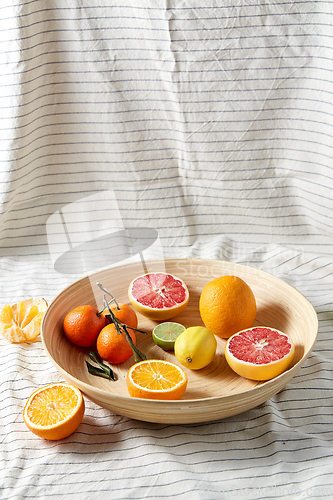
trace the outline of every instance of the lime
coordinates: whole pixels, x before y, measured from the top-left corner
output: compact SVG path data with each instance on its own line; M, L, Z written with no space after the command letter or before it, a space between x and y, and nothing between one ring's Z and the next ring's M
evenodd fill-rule
M172 322L164 322L159 324L153 329L152 333L152 337L154 341L157 345L161 347L165 350L173 350L175 342L177 337L185 330L184 326L178 323Z

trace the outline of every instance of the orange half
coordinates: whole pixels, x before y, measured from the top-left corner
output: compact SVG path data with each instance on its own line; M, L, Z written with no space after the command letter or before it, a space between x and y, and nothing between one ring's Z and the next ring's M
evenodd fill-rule
M31 395L26 403L23 413L23 418L27 426L33 433L42 438L50 440L58 440L69 436L77 429L81 422L85 411L85 404L80 390L74 386L64 383L56 383L39 388Z
M130 395L134 397L151 399L172 400L176 400L181 398L185 392L187 385L187 377L183 369L175 364L167 361L157 360L144 360L133 365L127 372L127 386Z

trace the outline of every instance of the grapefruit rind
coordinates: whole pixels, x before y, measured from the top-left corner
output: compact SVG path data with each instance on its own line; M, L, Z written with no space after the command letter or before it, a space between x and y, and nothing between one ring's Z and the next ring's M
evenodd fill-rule
M293 360L295 351L295 347L291 339L284 333L274 328L268 327L257 327L246 329L236 333L229 338L225 346L225 358L231 369L241 377L257 381L266 381L274 378L280 375L288 369ZM262 364L257 364L242 360L238 358L230 352L230 345L235 337L245 332L263 328L273 331L287 338L290 345L290 351L284 356L277 360Z
M158 273L147 273L143 275L139 276L132 280L129 286L128 291L128 295L131 303L133 307L137 312L151 320L158 321L163 321L168 320L177 316L185 309L189 301L189 292L187 287L183 280L169 273L160 272ZM164 307L151 307L147 305L142 304L137 298L133 296L133 287L136 282L141 279L149 275L156 275L159 274L167 276L181 283L183 289L185 293L185 299L181 302L172 306Z

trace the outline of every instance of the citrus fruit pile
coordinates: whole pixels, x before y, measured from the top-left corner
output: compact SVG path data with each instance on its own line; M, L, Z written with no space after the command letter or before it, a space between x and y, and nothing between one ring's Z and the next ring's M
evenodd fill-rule
M140 361L135 356L135 362L127 372L126 382L130 396L152 399L179 399L185 392L187 385L187 376L183 369L199 370L211 364L215 358L218 338L226 339L225 360L233 371L240 376L254 380L267 380L277 376L287 369L293 358L295 349L291 340L283 333L268 327L254 327L257 309L255 296L249 285L238 276L222 276L209 281L201 291L199 302L199 312L203 325L194 325L187 328L183 325L169 320L183 312L189 301L189 291L183 280L173 275L162 272L144 274L132 280L128 288L128 294L131 305L125 304L107 304L100 313L95 307L86 305L77 307L66 315L64 322L64 333L72 343L82 347L96 346L97 352L101 359L113 365L125 362L135 353L138 322L137 312L157 323L152 331L152 338L156 345L166 351L173 351L176 363L159 359L149 360L142 354Z
M104 360L114 364L119 364L125 362L132 356L133 352L130 344L129 344L124 325L134 345L136 344L136 335L133 329L137 329L138 320L135 311L127 304L118 303L109 305L99 312L96 307L89 305L78 306L69 312L65 317L63 324L64 333L69 340L74 344L80 347L89 347L96 346L99 356ZM110 312L113 316L113 321L111 322Z
M103 363L105 361L113 365L124 363L134 354L135 363L127 370L126 383L129 395L138 398L168 400L180 399L185 393L188 383L188 377L184 369L200 370L214 362L217 346L216 336L226 340L224 353L226 361L235 374L252 380L263 381L271 379L283 373L290 365L294 357L295 347L291 339L286 334L268 326L254 326L257 309L254 293L247 283L237 276L222 276L209 281L201 291L199 302L199 312L203 325L186 326L168 320L180 314L186 307L189 301L189 291L183 280L169 273L157 272L143 275L133 279L128 288L128 294L131 304L118 304L114 297L98 283L97 284L113 298L108 303L104 297L104 308L100 311L92 305L80 305L66 314L63 323L63 332L71 343L83 348L96 347L97 353L89 350L89 357L100 367L94 367L86 361L89 373L117 381L110 366ZM54 440L62 439L75 432L83 418L85 406L81 391L70 384L58 383L39 388L28 399L23 412L24 421L31 431L42 438ZM44 299L29 299L10 306L6 304L0 312L0 329L5 338L12 342L31 342L40 334L40 326L47 304ZM156 345L166 351L172 351L178 363L161 359L149 359L136 348L136 332L147 333L139 330L137 312L157 323L152 331L152 338Z

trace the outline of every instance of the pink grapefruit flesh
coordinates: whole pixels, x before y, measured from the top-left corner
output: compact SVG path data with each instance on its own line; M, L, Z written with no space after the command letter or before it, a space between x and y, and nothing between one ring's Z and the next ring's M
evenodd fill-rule
M268 327L254 327L237 333L228 339L225 348L225 358L230 367L239 375L246 378L259 381L268 380L273 378L284 372L289 366L293 360L295 349L293 342L287 335L275 329Z
M184 281L177 277L167 273L160 272L148 273L134 279L131 283L128 290L129 298L134 308L144 316L157 321L162 321L173 318L182 312L185 308L189 300L189 292Z

